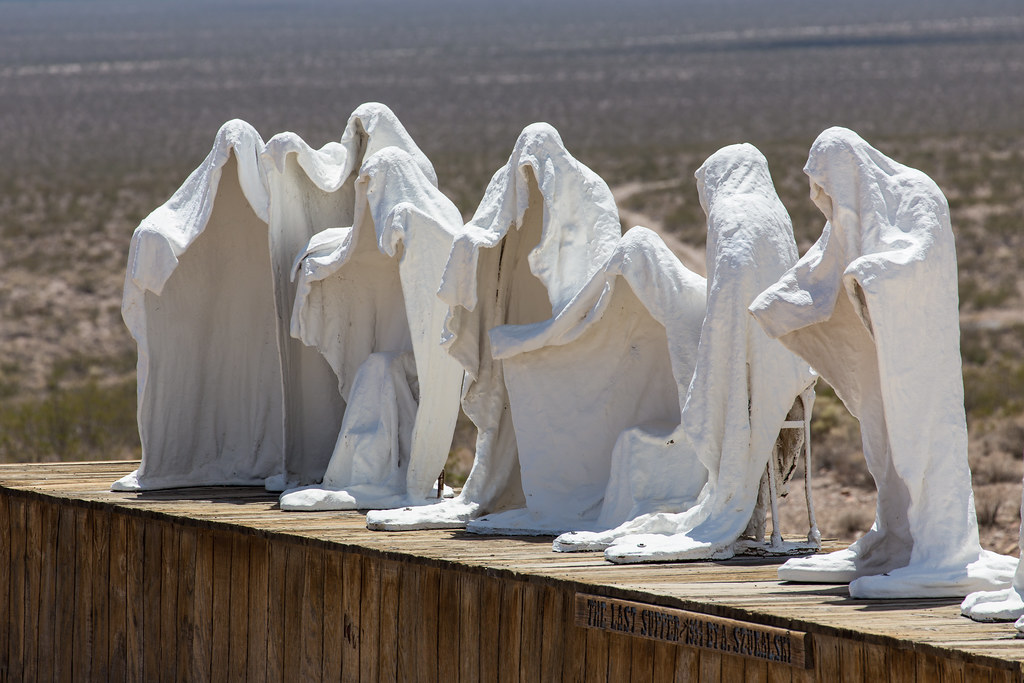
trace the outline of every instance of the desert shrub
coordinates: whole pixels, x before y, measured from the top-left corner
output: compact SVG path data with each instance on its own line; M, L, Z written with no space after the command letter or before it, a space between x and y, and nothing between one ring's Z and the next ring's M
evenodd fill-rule
M0 462L33 462L59 460L90 460L138 457L140 448L135 416L136 386L134 379L102 385L91 379L83 383L67 386L58 381L53 383L41 397L31 397L0 403Z
M999 512L1004 501L999 495L995 495L990 492L985 492L977 497L975 503L978 524L982 527L990 527L996 525Z

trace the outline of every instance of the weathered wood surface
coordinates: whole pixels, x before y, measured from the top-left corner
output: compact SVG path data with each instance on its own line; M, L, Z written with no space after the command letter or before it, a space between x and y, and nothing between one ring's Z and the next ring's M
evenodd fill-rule
M147 680L556 681L833 681L838 680L1021 681L1024 644L1008 624L979 625L959 616L957 600L858 601L850 599L844 586L786 585L775 580L776 561L755 560L627 566L610 566L597 554L558 555L550 552L550 539L480 537L450 530L396 534L366 531L362 513L282 513L274 496L253 488L207 488L134 494L109 492L109 484L135 467L135 462L0 465L0 680ZM592 594L806 633L812 669L576 626L576 593Z

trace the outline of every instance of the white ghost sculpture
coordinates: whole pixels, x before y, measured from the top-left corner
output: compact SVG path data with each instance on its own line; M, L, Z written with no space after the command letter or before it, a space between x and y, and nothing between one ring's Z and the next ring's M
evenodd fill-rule
M293 335L320 350L333 369L347 408L334 451L321 484L287 491L279 499L282 510L359 509L423 504L432 498L433 485L445 463L459 411L463 368L439 343L448 307L435 295L454 239L464 229L460 212L436 187L408 153L392 146L366 159L355 185L355 215L352 227L325 231L315 236L297 264L297 299L292 320Z
M331 453L345 407L329 366L318 353L289 338L288 325L295 290L288 280L294 259L313 233L353 215L355 173L365 153L393 144L409 148L434 173L392 113L384 105L368 104L356 109L341 140L314 152L293 134L278 135L266 147L252 126L236 120L222 126L210 155L169 200L144 220L132 237L122 310L123 317L138 346L138 419L143 452L140 468L112 485L116 491L208 485L265 485L274 489L320 479Z
M657 510L678 509L695 501L707 474L686 441L671 438L679 420L680 402L693 371L700 326L705 309L706 281L684 267L654 232L637 226L621 237L610 259L556 317L533 325L502 325L490 332L492 356L502 361L516 437L525 508L488 514L467 523L468 532L504 534L555 534L571 529L610 529L635 516Z
M264 142L250 125L235 119L219 129L212 152L167 202L145 218L132 236L121 314L138 347L138 424L143 447L140 468L113 484L114 491L218 484L259 485L278 471L285 442L283 380L278 341L278 322L268 236L268 192L260 156Z
M648 420L671 419L678 410L678 392L663 326L640 308L625 279L616 286L617 276L629 270L639 279L652 278L639 261L677 260L661 245L661 252L636 253L634 246L659 239L647 231L620 242L621 230L613 198L605 183L566 151L556 131L546 124L534 124L523 131L507 164L493 176L477 213L453 246L439 293L450 309L443 343L467 371L462 407L478 429L476 460L460 496L431 506L369 513L366 521L371 529L456 528L489 514L510 511L478 521L477 529L510 533L552 532L597 518L611 474L611 454L621 429ZM670 299L675 294L693 299L693 281L701 278L687 272L653 295ZM650 380L650 396L643 396L642 386ZM629 334L636 334L636 348L630 348Z
M878 489L875 523L867 533L847 549L820 556L790 559L779 570L779 579L850 584L850 595L857 598L948 597L1008 586L1014 570L1014 559L980 549L967 453L967 434L960 358L956 258L947 202L935 183L923 173L892 161L849 130L831 127L813 143L805 170L810 179L811 198L828 219L821 237L799 262L753 302L750 309L768 334L808 361L825 378L860 424L866 462Z
M961 613L974 620L984 622L1016 620L1015 628L1024 634L1024 563L1018 562L1010 587L993 591L979 591L968 594L961 605ZM1019 538L1019 548L1024 549L1024 522L1022 521ZM1024 520L1024 496L1022 496L1021 513Z
M695 369L686 393L676 440L688 440L709 475L696 505L631 518L619 527L603 533L577 533L560 536L553 545L556 552L607 548L605 557L617 563L721 558L733 555L741 535L749 534L759 541L764 529L764 502L771 487L772 500L804 447L803 419L794 438L779 438L795 402L799 416L810 414L816 377L805 362L765 335L746 310L753 298L798 260L790 219L774 189L765 157L749 143L725 147L709 157L696 174L699 199L707 215L707 307L699 339ZM781 541L776 511L772 544L767 551L787 552L795 549ZM659 463L650 476L676 477L667 463ZM780 469L779 459L790 465Z
M285 395L286 444L279 476L267 482L267 489L278 490L320 482L332 455L343 416L347 409L329 358L291 335L291 321L299 284L290 277L297 258L304 253L311 238L322 230L352 225L357 210L356 181L363 160L390 146L407 152L431 185L437 185L434 170L392 111L378 102L360 105L349 118L340 142L332 142L315 151L294 133L281 133L269 140L262 156L267 175L271 244L279 320L278 332L282 351Z

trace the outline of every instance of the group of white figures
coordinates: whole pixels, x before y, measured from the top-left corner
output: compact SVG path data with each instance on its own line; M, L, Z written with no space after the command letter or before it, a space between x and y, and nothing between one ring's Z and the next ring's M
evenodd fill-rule
M844 551L790 558L778 571L783 580L849 584L853 597L965 596L964 613L978 619L1011 619L1024 613L1024 569L1014 578L1017 561L980 548L970 479L960 360L955 249L945 197L925 174L892 161L849 130L832 127L814 141L807 164L812 199L827 219L822 236L802 258L762 153L745 143L715 152L696 173L700 202L707 215L707 279L685 268L655 233L639 226L622 233L615 202L604 181L568 153L556 131L544 123L526 127L468 225L438 187L433 168L391 111L376 103L354 111L339 142L314 150L290 132L264 142L253 128L237 119L222 126L211 153L172 198L143 221L132 238L122 316L138 344L138 421L144 450L140 469L114 484L115 491L255 483L280 492L284 510L369 509L368 528L382 530L461 528L486 534L554 534L556 552L602 550L613 563L725 558L741 552L795 554L820 547L807 480L809 532L806 544L782 541L776 505L800 459L809 474L809 425L817 375L825 378L861 425L864 455L879 492L875 521L870 531ZM437 488L461 406L478 430L475 461L461 494ZM768 509L774 530L765 541Z

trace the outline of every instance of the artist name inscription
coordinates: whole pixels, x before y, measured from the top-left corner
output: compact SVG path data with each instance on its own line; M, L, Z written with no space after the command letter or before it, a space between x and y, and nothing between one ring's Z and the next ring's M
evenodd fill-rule
M790 665L803 668L810 666L807 654L807 635L799 632L692 612L584 594L576 594L576 625L710 650Z

